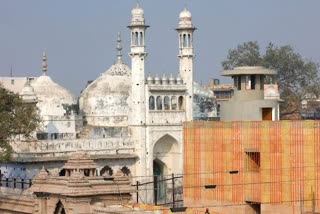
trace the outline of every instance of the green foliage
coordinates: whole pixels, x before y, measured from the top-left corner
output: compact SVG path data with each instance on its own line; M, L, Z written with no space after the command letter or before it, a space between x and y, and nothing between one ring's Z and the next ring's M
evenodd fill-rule
M234 67L241 66L255 66L260 65L262 64L262 60L260 54L260 49L258 44L255 40L254 42L250 41L251 42L248 42L238 46L237 49L231 50L229 50L228 55L226 60L222 62L222 65L225 70L233 69Z
M0 161L6 161L10 159L12 153L12 149L9 143L10 138L18 136L22 136L27 139L30 138L33 131L36 130L39 125L40 121L40 117L37 113L37 109L35 103L25 103L18 95L11 92L1 87L0 88L0 142Z
M303 59L298 53L294 52L293 48L289 45L278 47L271 43L267 46L265 54L261 55L259 46L257 42L248 42L238 46L235 50L229 50L229 52L226 60L222 62L223 69L232 69L238 66L263 66L267 68L277 70L277 75L276 80L279 87L280 97L285 101L281 103L281 118L292 118L293 115L300 116L301 108L300 101L308 95L312 94L312 97L319 97L320 93L320 80L318 76L319 65L309 60Z

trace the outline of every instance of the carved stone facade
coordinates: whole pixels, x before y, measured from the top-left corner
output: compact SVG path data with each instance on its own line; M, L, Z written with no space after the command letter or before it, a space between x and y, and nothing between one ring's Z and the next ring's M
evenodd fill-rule
M1 188L0 205L0 213L22 213L43 214L47 213L62 214L78 214L111 213L107 211L111 209L113 205L122 205L128 204L131 199L131 194L135 192L134 188L131 185L131 180L129 176L120 171L116 172L113 177L107 174L100 176L95 176L96 164L86 152L77 152L72 154L70 158L63 167L65 171L65 175L52 175L43 167L33 180L33 184L31 188L24 190L16 190L9 188ZM120 206L117 206L117 211L124 209ZM134 213L140 213L133 210Z
M194 55L193 34L196 29L193 25L191 14L186 8L180 13L177 30L179 39L177 43L179 70L169 76L164 74L159 77L146 76L145 62L147 58L147 48L145 38L148 29L142 8L138 4L131 12L131 21L129 26L131 41L130 46L131 68L122 61L122 50L120 34L117 38L117 58L116 63L87 85L80 95L79 102L79 109L75 108L76 100L72 94L51 80L47 73L47 57L44 51L43 56L43 75L30 83L30 87L34 89L41 115L45 122L43 127L37 134L37 140L30 142L19 142L13 141L12 145L15 151L14 162L1 165L1 172L6 176L19 175L23 177L32 178L43 164L52 175L56 176L63 171L62 166L73 151L83 150L89 153L98 165L95 174L100 175L102 171L116 172L120 169L126 169L139 180L144 179L151 179L154 174L154 166L161 170L156 175L164 175L174 173L182 173L182 127L184 121L189 121L199 117L197 112L200 105L207 106L204 102L210 102L211 108L202 110L201 118L216 117L216 103L212 92L203 89L193 81L194 72L193 63Z

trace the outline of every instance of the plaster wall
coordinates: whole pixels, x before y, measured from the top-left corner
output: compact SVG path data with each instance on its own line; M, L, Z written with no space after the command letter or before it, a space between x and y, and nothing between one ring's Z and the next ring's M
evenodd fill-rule
M229 100L231 101L221 103L221 110L220 117L222 121L241 120L247 121L254 120L262 120L262 108L272 108L273 120L279 120L279 105L277 100L261 100L243 101Z

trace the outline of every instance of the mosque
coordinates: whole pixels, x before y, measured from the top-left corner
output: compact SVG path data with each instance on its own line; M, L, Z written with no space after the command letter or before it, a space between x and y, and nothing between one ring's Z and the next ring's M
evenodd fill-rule
M117 38L117 58L116 63L85 87L78 99L66 89L56 83L50 78L47 66L47 56L43 51L42 66L42 76L32 78L16 78L12 77L0 78L3 86L19 94L27 102L36 103L43 121L41 127L35 134L35 140L12 140L12 146L15 152L14 162L1 164L1 173L7 177L23 176L31 179L40 169L44 165L52 175L62 175L66 173L63 168L64 163L72 152L80 150L85 151L97 162L97 175L108 174L121 170L125 174L131 174L137 178L158 175L178 174L182 173L183 163L183 122L202 119L211 120L217 116L216 109L216 102L212 91L203 88L193 80L194 74L194 49L193 44L195 27L192 22L192 15L186 8L180 13L177 31L179 40L177 44L179 69L175 74L167 75L146 76L145 64L147 53L145 38L149 26L146 23L143 9L138 5L131 10L131 21L129 26L131 41L130 52L131 68L122 61L122 49L120 33Z

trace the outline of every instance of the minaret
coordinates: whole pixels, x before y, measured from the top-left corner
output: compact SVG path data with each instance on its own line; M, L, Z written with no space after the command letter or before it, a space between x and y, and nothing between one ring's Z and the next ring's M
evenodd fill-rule
M193 64L193 60L194 56L193 49L193 33L196 29L192 23L192 17L190 12L186 8L179 14L179 22L177 30L179 37L179 52L178 56L179 60L179 71L184 84L186 85L187 91L185 99L186 118L187 122L193 120Z
M131 22L128 27L131 32L131 50L130 54L131 59L132 79L132 95L131 93L132 101L132 111L133 113L131 119L131 125L139 126L144 125L146 121L145 116L146 112L145 99L145 59L147 55L145 51L145 32L148 27L149 26L145 25L144 12L138 3L131 13Z
M47 59L46 52L47 51L43 50L42 57L42 70L43 74L41 75L46 76L47 74Z

